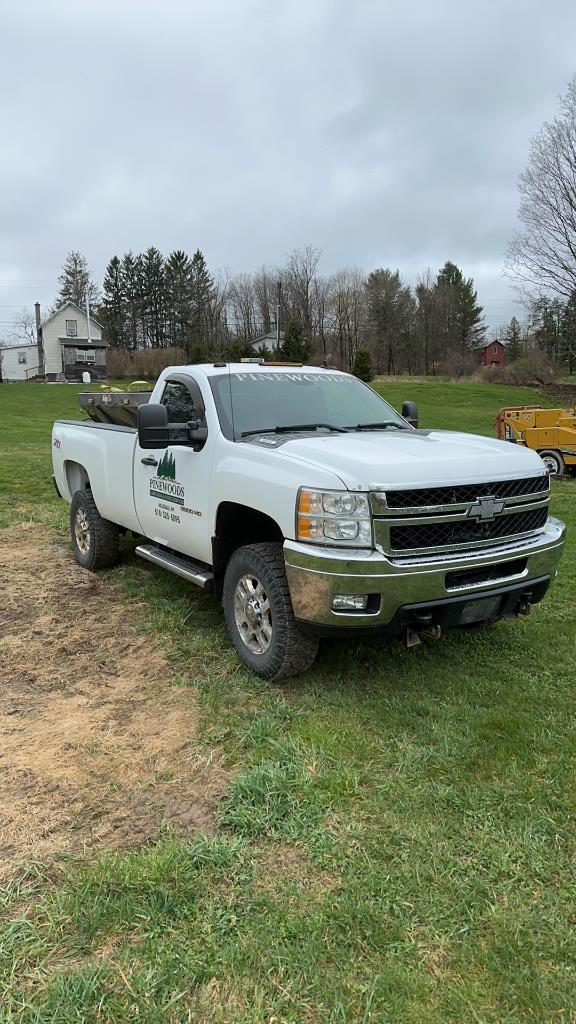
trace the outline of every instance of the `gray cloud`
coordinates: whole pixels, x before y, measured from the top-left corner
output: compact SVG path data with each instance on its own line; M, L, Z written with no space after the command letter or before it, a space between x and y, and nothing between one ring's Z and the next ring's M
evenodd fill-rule
M503 253L517 216L516 178L526 161L530 136L557 111L557 97L575 70L576 12L572 0L484 3L364 0L348 5L339 0L210 0L103 0L79 4L70 0L35 1L2 11L0 211L0 322L10 318L12 306L51 301L63 256L69 248L81 248L99 279L110 255L155 244L163 250L203 248L211 266L239 271L281 261L292 248L310 241L324 248L321 266L327 273L342 264L397 266L409 280L451 258L474 276L491 325L511 315L515 299L501 273Z

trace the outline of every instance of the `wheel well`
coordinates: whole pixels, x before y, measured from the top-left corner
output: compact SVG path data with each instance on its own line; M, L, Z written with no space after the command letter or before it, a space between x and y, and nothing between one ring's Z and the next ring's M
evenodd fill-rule
M71 497L78 491L90 490L90 482L87 472L83 466L77 462L66 460L64 465L67 484Z
M218 508L215 535L212 540L213 556L213 567L216 592L220 597L223 578L226 566L233 552L244 545L266 541L276 541L283 542L284 536L278 524L270 517L256 509L233 502L222 502Z

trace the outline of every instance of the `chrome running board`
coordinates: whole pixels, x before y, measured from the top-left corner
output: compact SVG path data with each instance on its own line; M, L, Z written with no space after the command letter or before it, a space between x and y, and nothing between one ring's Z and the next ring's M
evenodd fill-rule
M191 582L205 590L213 590L213 576L212 572L202 567L188 558L174 554L156 546L148 545L138 545L135 550L136 554L144 559L169 571Z

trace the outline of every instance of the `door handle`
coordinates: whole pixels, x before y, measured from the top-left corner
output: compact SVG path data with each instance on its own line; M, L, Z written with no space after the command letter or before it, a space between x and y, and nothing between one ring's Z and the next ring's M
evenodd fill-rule
M152 466L154 467L158 466L158 462L155 458L150 456L151 457L146 457L141 459L141 463L148 466Z

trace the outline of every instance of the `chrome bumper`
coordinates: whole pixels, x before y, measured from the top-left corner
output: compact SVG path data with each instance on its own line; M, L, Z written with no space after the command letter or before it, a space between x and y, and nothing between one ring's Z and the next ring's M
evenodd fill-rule
M489 550L421 557L390 558L376 551L333 549L290 541L284 543L286 570L295 616L300 622L341 629L389 627L398 617L399 610L406 606L430 603L447 603L511 590L530 591L530 581L547 582L540 592L542 597L550 580L554 578L564 545L565 525L551 516L541 533L534 537L493 547ZM371 594L369 609L365 611L333 611L332 602L335 594ZM473 582L465 581L473 572Z

